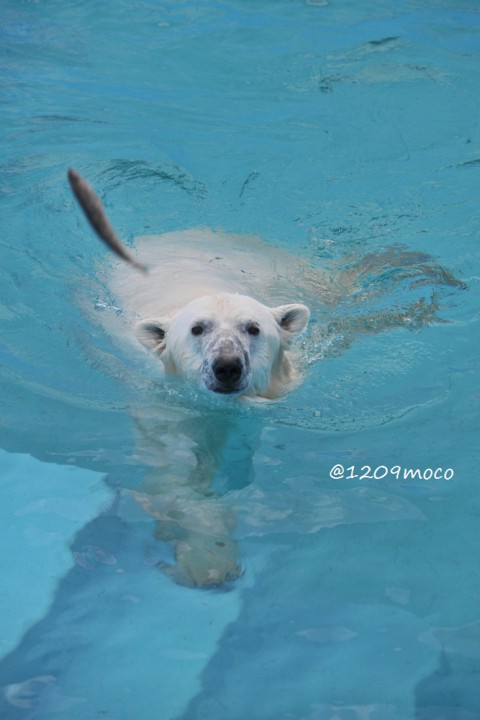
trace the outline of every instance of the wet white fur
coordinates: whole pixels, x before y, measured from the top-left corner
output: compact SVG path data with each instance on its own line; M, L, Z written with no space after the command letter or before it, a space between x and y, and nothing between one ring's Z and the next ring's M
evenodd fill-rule
M109 281L117 304L124 310L130 330L145 347L157 355L167 373L179 375L199 389L211 389L212 361L225 349L246 358L247 369L237 396L253 398L276 399L299 379L292 353L292 343L304 329L309 319L309 309L301 303L294 302L298 287L292 275L300 276L301 268L297 259L288 253L274 250L255 239L219 234L204 230L171 233L163 236L142 239L137 242L138 257L152 268L146 275L140 274L127 265L116 263ZM207 329L199 336L192 335L192 327L199 323ZM270 306L272 296L283 301L290 292L289 303ZM248 329L253 323L259 330L258 335L250 334Z

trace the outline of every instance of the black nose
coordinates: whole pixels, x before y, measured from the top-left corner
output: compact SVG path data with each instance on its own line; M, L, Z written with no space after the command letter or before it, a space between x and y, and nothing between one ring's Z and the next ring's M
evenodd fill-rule
M223 385L227 387L232 387L236 385L242 376L243 366L241 359L237 357L219 357L212 363L212 368L215 378Z

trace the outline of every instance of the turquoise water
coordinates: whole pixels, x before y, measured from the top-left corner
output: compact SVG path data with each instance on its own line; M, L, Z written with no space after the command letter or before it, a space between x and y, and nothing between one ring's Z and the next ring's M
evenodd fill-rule
M3 591L0 598L0 717L60 719L275 720L470 720L480 717L480 582L477 484L480 386L478 378L478 175L480 166L479 5L465 0L340 0L80 2L3 0L1 11L1 310L2 332L0 480ZM305 383L274 406L259 409L205 408L196 396L154 386L140 360L134 364L79 307L79 288L98 312L109 300L100 267L105 253L75 206L65 179L68 166L76 167L95 185L122 238L203 226L283 244L318 267L333 262L348 266L371 258L354 293L335 310L316 308L304 349ZM217 413L242 441L223 457L215 484L235 513L244 574L229 591L180 587L155 566L172 551L155 537L155 521L130 502L128 488L141 488L147 465L136 449L130 406L153 395L155 403L201 422ZM424 298L441 321L359 336L349 343L335 330L338 317L401 312ZM361 468L453 469L451 480L396 476L349 479ZM330 469L340 462L346 469L343 479L330 478Z

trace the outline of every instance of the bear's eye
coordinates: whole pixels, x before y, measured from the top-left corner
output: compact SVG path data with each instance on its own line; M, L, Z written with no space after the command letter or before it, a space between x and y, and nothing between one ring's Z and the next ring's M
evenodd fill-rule
M260 332L260 328L255 324L249 324L247 327L247 333L250 335L254 336L258 336Z
M204 327L198 323L191 328L191 332L194 336L198 336L204 333Z

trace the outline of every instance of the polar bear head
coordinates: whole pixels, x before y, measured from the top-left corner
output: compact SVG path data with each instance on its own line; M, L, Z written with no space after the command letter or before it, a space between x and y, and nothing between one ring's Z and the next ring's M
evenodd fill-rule
M292 341L304 330L309 318L309 309L301 304L292 304L271 308L248 296L238 294L223 293L194 299L172 316L146 319L138 322L134 331L142 344L159 355L167 372L180 375L197 387L221 394L274 399L283 393L296 378L289 351Z

